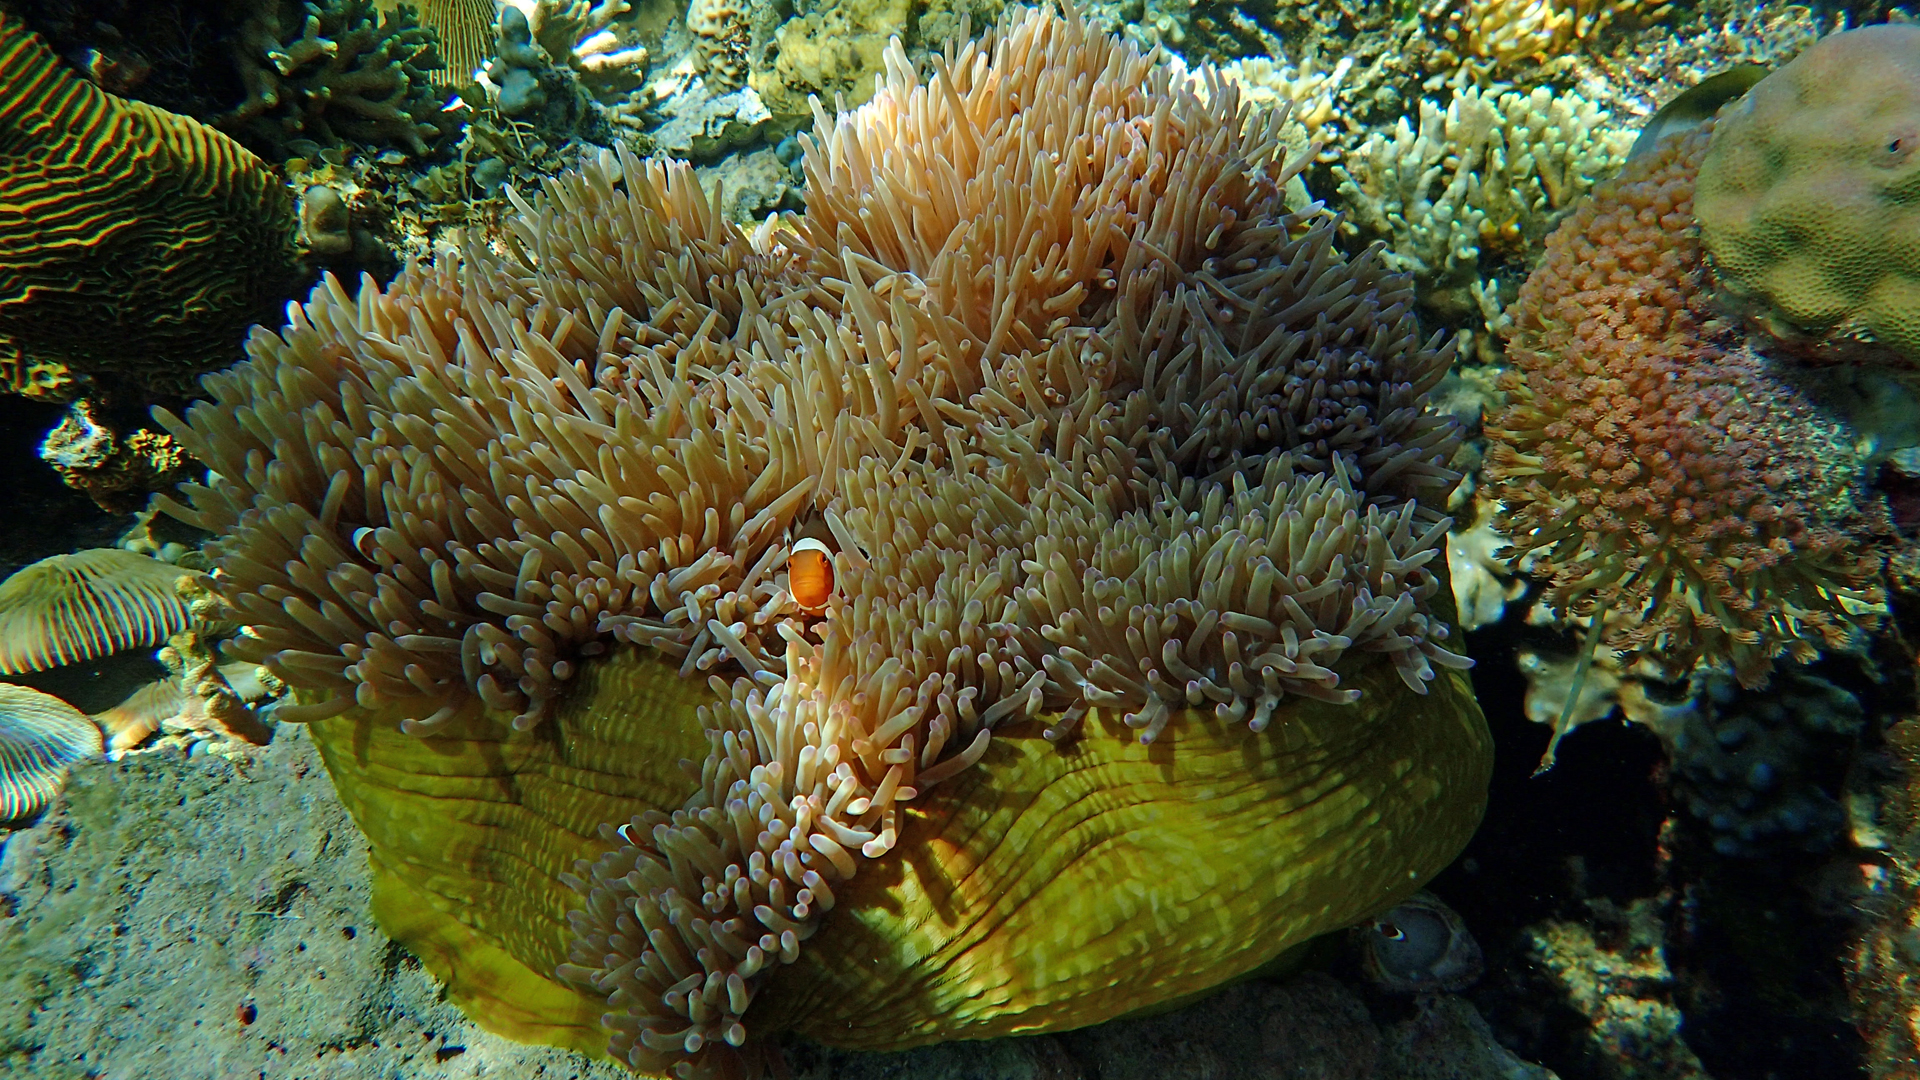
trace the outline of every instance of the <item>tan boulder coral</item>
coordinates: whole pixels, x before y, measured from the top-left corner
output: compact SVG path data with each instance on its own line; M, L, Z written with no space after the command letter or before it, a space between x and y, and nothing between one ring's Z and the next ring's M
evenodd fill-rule
M1826 37L1763 81L1724 113L1699 171L1694 207L1714 267L1729 292L1751 304L1754 318L1781 338L1843 353L1868 340L1920 365L1920 154L1920 26L1889 24L1862 28Z

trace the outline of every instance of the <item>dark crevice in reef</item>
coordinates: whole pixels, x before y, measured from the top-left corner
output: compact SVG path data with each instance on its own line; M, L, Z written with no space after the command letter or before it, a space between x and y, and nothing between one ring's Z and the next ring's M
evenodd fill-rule
M0 502L0 579L34 560L83 548L113 545L131 523L131 518L107 513L96 506L87 495L66 485L55 471L39 459L38 448L46 433L61 422L68 407L9 395L0 395L0 454L11 463L4 496Z
M1861 857L1857 850L1803 851L1785 842L1755 858L1716 854L1710 828L1687 813L1672 794L1665 750L1653 732L1613 719L1586 725L1563 742L1553 771L1532 776L1550 732L1524 717L1525 680L1516 676L1516 652L1528 647L1565 651L1565 641L1512 619L1467 637L1476 691L1494 735L1497 756L1486 819L1466 851L1430 888L1460 913L1487 953L1488 975L1469 994L1506 1045L1569 1080L1619 1080L1638 1064L1617 1045L1603 1050L1592 1039L1593 1026L1533 955L1529 929L1550 920L1587 925L1601 948L1620 948L1629 932L1628 910L1652 911L1664 934L1672 985L1644 991L1681 1009L1684 1041L1713 1080L1852 1080L1865 1075L1864 1047L1850 1024L1838 961L1855 929L1847 897ZM1823 742L1809 767L1836 796L1848 769L1862 767L1862 738ZM1869 716L1888 714L1855 663L1830 663L1812 671L1860 696Z

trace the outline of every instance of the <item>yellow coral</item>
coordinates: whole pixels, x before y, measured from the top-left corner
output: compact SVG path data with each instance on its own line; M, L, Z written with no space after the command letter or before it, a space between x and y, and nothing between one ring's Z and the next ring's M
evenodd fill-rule
M1616 22L1656 20L1669 12L1672 6L1659 0L1471 0L1463 6L1455 0L1440 0L1425 9L1429 18L1442 20L1441 36L1465 54L1505 66L1525 61L1546 61L1565 55L1580 44L1590 44Z

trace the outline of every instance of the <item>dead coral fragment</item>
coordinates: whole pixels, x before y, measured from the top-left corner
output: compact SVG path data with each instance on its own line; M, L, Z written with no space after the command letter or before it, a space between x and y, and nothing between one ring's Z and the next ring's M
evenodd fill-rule
M188 477L191 461L169 435L141 427L124 436L96 416L94 405L85 399L72 404L67 417L46 436L39 449L39 457L53 468L68 486L86 493L97 505L111 513L129 513L139 509L152 491L164 489Z
M15 821L40 812L60 790L68 764L100 754L102 747L101 730L79 711L59 698L22 686L0 682L0 823Z
M296 283L292 205L282 184L260 160L223 135L191 119L111 96L64 70L50 51L9 16L0 15L0 390L61 401L77 396L87 383L128 384L136 391L187 392L201 372L232 361L245 326L267 316Z
M1855 550L1855 540L1883 531L1882 512L1864 501L1848 444L1756 357L1728 344L1701 310L1701 246L1691 231L1693 176L1709 135L1704 131L1670 139L1659 152L1634 160L1556 231L1514 310L1512 405L1489 423L1488 474L1505 509L1500 528L1548 585L1542 601L1563 616L1600 613L1607 621L1601 644L1685 670L1704 659L1728 662L1748 686L1764 681L1774 656L1785 650L1801 661L1844 642L1860 613L1878 600L1879 556Z
M44 670L129 649L157 646L189 624L189 611L176 586L183 577L201 577L196 572L115 548L100 548L47 558L23 568L0 584L0 675Z

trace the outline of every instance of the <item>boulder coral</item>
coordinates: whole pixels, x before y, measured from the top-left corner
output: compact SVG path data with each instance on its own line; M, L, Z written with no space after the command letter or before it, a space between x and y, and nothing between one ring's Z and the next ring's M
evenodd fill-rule
M382 923L430 963L477 1019L520 1036L602 1048L646 1073L759 1076L784 1030L869 1049L1073 1027L1197 994L1404 898L1466 842L1484 803L1491 747L1450 636L1443 549L1456 428L1426 406L1452 348L1418 333L1410 285L1373 251L1342 256L1331 214L1284 204L1283 112L1253 113L1210 71L1204 87L1067 14L1032 10L936 58L924 82L894 46L872 102L817 126L805 149L807 212L743 232L685 168L606 153L521 199L499 252L476 246L349 297L329 279L281 333L256 332L247 363L205 380L212 402L161 422L212 470L170 512L215 533L216 584L247 629L227 652L261 662L302 692L280 715L314 727L342 795L371 839ZM786 561L803 540L831 551L834 586L822 604L795 600Z
M0 390L55 401L124 386L140 394L185 392L200 373L234 360L246 325L269 315L299 282L293 211L285 186L264 163L229 138L189 118L112 96L65 70L50 49L12 17L0 12Z
M1920 26L1886 23L1830 35L1752 87L1742 99L1724 110L1700 167L1694 210L1718 280L1774 335L1816 354L1858 355L1858 342L1874 342L1908 368L1920 368Z
M1877 580L1884 560L1871 542L1888 534L1884 508L1864 494L1858 468L1843 434L1712 316L1693 211L1694 176L1714 130L1710 124L1632 160L1559 227L1512 310L1510 406L1489 421L1487 473L1503 509L1500 525L1531 574L1547 581L1544 603L1561 616L1601 620L1601 645L1661 662L1683 674L1701 660L1731 667L1745 685L1764 682L1777 653L1807 661L1819 647L1839 646L1882 595Z

